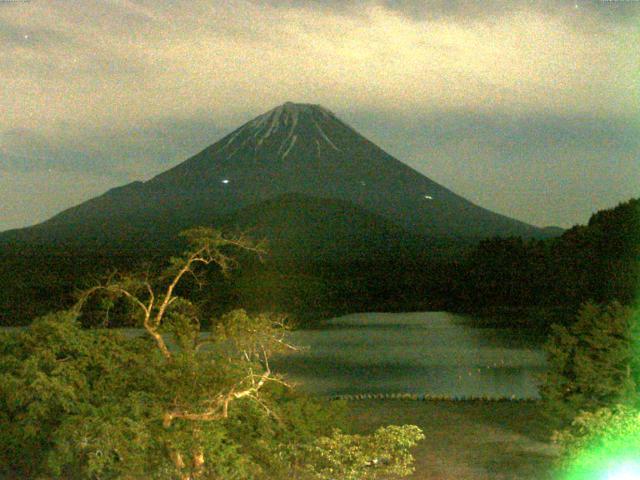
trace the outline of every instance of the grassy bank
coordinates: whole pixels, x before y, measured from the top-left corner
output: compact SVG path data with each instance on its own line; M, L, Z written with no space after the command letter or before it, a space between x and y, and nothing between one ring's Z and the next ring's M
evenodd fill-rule
M348 408L356 429L363 433L372 432L377 426L392 424L415 424L422 428L427 438L414 449L416 471L409 479L420 480L551 480L551 465L556 452L548 440L550 434L537 402L422 401L400 400L364 400L348 402Z

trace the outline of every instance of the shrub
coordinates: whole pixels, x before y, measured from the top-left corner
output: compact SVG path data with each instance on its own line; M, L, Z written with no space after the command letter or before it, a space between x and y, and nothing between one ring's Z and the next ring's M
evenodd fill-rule
M569 480L589 480L597 478L618 478L613 475L617 470L632 469L636 475L640 474L640 466L638 454L640 450L640 410L622 405L617 405L610 408L606 407L593 412L584 412L578 415L567 429L555 434L553 440L561 447L560 468L561 474ZM639 478L627 476L621 478Z
M176 295L176 288L185 275L197 276L197 267L212 264L227 270L234 262L222 249L231 246L260 252L260 247L244 238L226 238L211 229L197 229L187 234L191 247L183 256L171 259L169 268L157 278L131 275L111 275L106 282L83 292L75 310L44 316L23 331L2 334L0 340L0 475L21 478L197 480L222 478L237 480L282 479L294 473L306 479L327 479L327 471L349 472L350 478L376 478L380 475L410 473L412 459L408 451L423 435L417 427L385 427L371 436L349 435L335 429L336 410L319 401L299 395L269 368L270 355L288 350L284 335L285 325L281 317L265 315L252 316L239 309L216 320L209 332L202 332L199 309L186 298ZM96 293L107 293L109 298L125 298L133 309L130 317L144 329L143 337L126 337L113 330L90 330L81 328L78 318L88 299ZM349 451L357 452L357 461L352 461Z
M557 427L566 427L582 411L593 412L601 408L620 403L631 404L636 403L640 371L636 351L636 340L638 336L638 318L632 309L615 302L607 306L600 306L590 303L586 304L580 309L576 322L569 327L554 325L549 339L545 347L548 360L548 369L541 387L541 395L548 414Z

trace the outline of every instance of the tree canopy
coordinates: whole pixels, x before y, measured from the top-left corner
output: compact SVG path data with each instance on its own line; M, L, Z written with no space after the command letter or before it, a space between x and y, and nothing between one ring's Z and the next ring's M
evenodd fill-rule
M202 312L179 291L186 278L200 282L200 269L212 264L226 272L235 262L228 249L233 248L263 254L263 246L243 236L226 237L214 230L201 228L186 233L190 248L181 256L170 259L168 267L159 274L112 274L102 283L80 293L75 308L38 318L27 329L1 334L0 347L0 461L5 474L18 478L147 479L259 479L292 477L301 479L370 478L411 473L412 458L408 450L424 436L415 426L384 427L371 435L350 435L340 428L340 404L329 404L300 394L270 368L269 357L296 348L286 343L286 321L275 315L250 315L239 309L212 320L208 330L203 329ZM142 327L144 335L130 335L114 330L81 328L83 310L97 297L106 308L119 298L127 299L132 322Z
M545 347L549 365L541 389L541 394L551 418L561 426L566 426L582 411L592 412L602 407L610 406L617 403L636 403L640 389L640 365L638 355L638 344L640 329L637 312L633 309L615 302L605 306L589 303L582 307L575 322L570 327L555 325Z
M540 392L550 420L557 429L552 438L562 451L558 461L560 478L571 480L599 478L618 478L615 472L631 467L635 476L640 467L637 458L640 441L640 318L638 310L614 302L609 305L585 304L581 309L575 322L569 327L555 325L546 347L549 366ZM636 466L630 467L629 461Z

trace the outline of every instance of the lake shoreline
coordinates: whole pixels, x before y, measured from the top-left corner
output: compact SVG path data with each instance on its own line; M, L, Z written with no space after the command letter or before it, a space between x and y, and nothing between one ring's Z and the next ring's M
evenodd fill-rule
M332 316L324 315L310 315L298 324L294 325L293 330L307 330L311 331L332 329L341 327L332 324L332 319L354 315L363 315L372 313L387 314L412 314L428 312L443 312L468 317L473 326L480 328L514 328L545 335L549 333L551 325L555 324L566 325L572 323L577 313L578 307L573 308L563 305L554 306L525 306L521 307L503 306L476 308L465 307L459 308L425 308L393 309L374 309L366 311L347 311L333 312Z
M518 402L432 401L401 401L361 400L347 403L348 417L356 433L367 434L382 426L389 425L412 424L419 426L427 437L412 450L415 461L415 471L406 480L552 480L557 477L553 473L554 461L558 455L558 447L550 442L551 430L538 401Z

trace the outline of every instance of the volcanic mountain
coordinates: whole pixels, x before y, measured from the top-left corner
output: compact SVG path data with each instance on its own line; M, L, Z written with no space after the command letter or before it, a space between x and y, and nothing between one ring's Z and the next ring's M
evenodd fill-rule
M151 242L174 235L180 230L194 225L239 223L234 217L238 215L243 226L252 226L246 212L259 212L264 202L272 222L282 221L273 205L285 205L289 216L313 204L316 211L315 219L321 221L323 212L334 212L338 201L341 211L350 211L343 221L358 223L355 217L366 217L367 231L361 232L365 238L379 225L386 232L405 230L408 234L436 238L474 238L498 235L546 236L544 230L487 210L470 202L412 169L387 153L321 106L287 102L255 118L189 159L145 182L136 182L117 188L65 211L38 225L1 234L0 242L53 242L63 245L69 242L97 242L101 244L147 240ZM282 196L287 197L285 202L273 201Z

